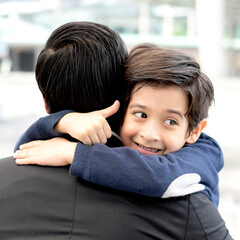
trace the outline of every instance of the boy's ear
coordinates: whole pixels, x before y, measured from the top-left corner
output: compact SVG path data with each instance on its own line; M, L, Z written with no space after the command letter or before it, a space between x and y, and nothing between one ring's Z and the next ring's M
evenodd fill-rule
M196 142L198 139L203 129L206 127L207 123L207 119L203 119L192 131L188 137L186 141L188 144L192 144Z
M43 98L45 109L45 110L49 115L49 109L47 104L44 98Z

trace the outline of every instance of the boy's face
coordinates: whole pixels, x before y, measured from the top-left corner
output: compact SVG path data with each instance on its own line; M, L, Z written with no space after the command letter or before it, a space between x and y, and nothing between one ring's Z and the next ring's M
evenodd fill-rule
M148 155L161 155L179 150L183 147L188 137L188 132L189 122L187 117L185 116L188 109L188 99L186 94L183 90L176 86L162 87L144 86L138 90L139 85L136 85L133 91L125 116L121 132L121 136L123 144L128 147L137 150L143 154Z

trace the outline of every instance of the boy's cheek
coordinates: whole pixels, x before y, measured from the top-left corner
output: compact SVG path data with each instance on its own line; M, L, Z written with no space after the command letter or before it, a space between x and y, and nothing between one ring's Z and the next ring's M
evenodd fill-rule
M169 153L175 152L179 150L183 147L186 142L186 139L184 137L180 137L176 134L172 134L174 135L168 137L167 142L165 142L166 146L166 150L164 154Z

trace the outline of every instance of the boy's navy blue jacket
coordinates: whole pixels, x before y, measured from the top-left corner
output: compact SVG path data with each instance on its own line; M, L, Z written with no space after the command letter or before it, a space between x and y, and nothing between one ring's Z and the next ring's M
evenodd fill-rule
M213 203L217 207L219 202L218 173L223 167L224 163L222 150L215 140L203 133L195 144L187 144L179 151L161 156L152 155L152 156L143 155L137 151L126 147L120 147L110 148L103 144L97 144L93 146L88 146L78 143L73 162L70 168L70 174L76 176L80 177L90 182L115 189L131 192L143 195L165 198L188 195L189 194L200 191L206 195ZM54 125L67 113L72 111L66 110L41 118L36 122L22 135L15 148L16 151L21 144L34 140L43 140L65 135L61 134L56 134L53 129Z

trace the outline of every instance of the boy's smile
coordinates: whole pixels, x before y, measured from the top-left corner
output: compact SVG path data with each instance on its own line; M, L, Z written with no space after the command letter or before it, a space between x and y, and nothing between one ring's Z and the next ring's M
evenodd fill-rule
M140 88L137 84L134 89L126 112L121 132L122 141L124 145L137 150L143 154L150 155L161 155L179 150L181 149L187 140L189 123L186 113L188 109L188 99L186 94L183 90L176 86L166 86L168 87L146 85Z
M153 154L162 155L161 152L163 151L162 149L149 147L142 145L136 142L135 141L136 147L136 149L139 151L143 154L149 155Z

